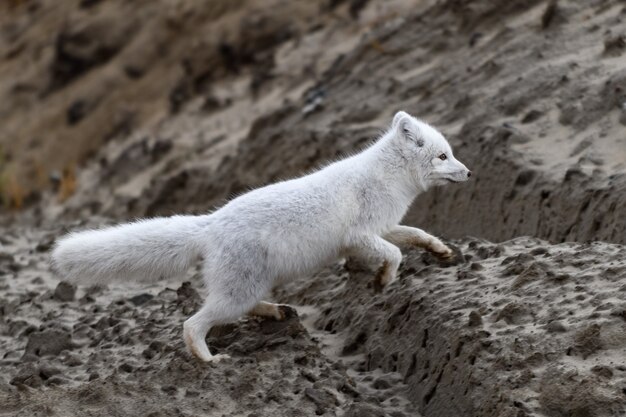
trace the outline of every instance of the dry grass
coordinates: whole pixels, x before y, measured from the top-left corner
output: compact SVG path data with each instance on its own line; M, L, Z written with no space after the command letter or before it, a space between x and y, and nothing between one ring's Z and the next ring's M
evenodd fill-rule
M70 166L63 169L60 185L59 184L58 198L59 202L63 202L73 195L76 189L77 183L74 166Z

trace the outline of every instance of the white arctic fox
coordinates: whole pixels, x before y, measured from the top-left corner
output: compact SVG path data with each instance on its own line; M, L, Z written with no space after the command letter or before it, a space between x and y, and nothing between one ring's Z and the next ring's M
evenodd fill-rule
M404 112L399 112L394 116L391 128L377 141L362 152L331 164L318 171L302 177L269 185L239 196L211 214L149 219L102 229L72 233L58 242L52 254L53 266L60 276L70 281L95 283L108 280L132 278L154 280L182 273L201 256L204 260L203 276L208 295L202 308L183 324L183 338L190 352L203 361L214 361L226 355L211 355L205 340L207 333L212 326L235 320L246 313L283 319L288 311L286 307L262 301L274 285L282 280L309 274L343 256L359 257L379 269L375 278L380 287L394 281L401 258L400 245L424 248L442 257L451 257L453 252L437 238L419 229L398 224L416 196L431 186L466 181L472 173L455 158L447 141L436 129Z

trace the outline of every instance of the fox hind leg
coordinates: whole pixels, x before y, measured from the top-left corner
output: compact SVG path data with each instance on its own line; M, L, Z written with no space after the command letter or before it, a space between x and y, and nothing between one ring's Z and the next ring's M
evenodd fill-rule
M199 311L184 322L183 327L183 335L184 341L190 353L199 359L205 362L217 361L229 357L226 354L214 355L210 352L206 343L206 335L213 326L237 320L242 315L245 313L245 309L233 304L226 299L215 299L218 297L209 297Z
M395 280L399 265L402 259L402 255L398 247L376 235L367 235L354 239L350 246L346 248L346 253L357 258L365 261L373 266L377 266L378 268L374 281L374 287L376 291L380 291L391 282Z
M250 315L273 318L277 320L285 320L285 319L297 316L297 312L293 307L286 305L271 303L265 301L261 301L251 310L249 312Z
M208 272L213 265L205 265L205 280L207 285L208 295L201 309L185 321L183 327L183 338L189 352L201 360L207 362L216 361L227 357L227 355L213 355L208 348L205 338L210 329L214 326L236 321L238 319L255 307L267 290L267 282L262 274L256 276L241 270L239 274L226 271L222 268Z

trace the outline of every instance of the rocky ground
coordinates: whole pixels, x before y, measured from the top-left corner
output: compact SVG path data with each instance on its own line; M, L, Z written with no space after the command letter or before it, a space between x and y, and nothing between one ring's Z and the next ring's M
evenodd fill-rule
M2 312L0 399L4 415L285 415L404 416L420 412L427 416L481 415L490 416L557 415L586 416L622 415L626 402L626 294L623 278L626 268L626 247L602 242L550 244L535 238L519 238L496 244L473 238L455 242L459 258L446 263L418 250L407 251L398 280L380 294L373 290L373 273L343 263L277 289L275 299L295 306L299 314L283 322L250 318L213 330L208 343L215 352L229 354L232 359L208 365L196 361L183 349L182 323L200 304L197 270L178 281L150 285L132 284L75 288L50 276L46 251L58 231L32 231L21 229L4 231L1 269Z
M281 416L340 415L352 416L411 415L417 411L405 396L406 385L396 372L355 372L336 358L325 354L314 329L303 326L312 318L312 309L302 308L300 318L295 313L285 321L265 320L251 318L212 330L209 336L209 346L215 352L228 353L232 358L213 364L201 363L186 352L182 338L182 322L199 307L202 299L195 287L199 281L196 270L182 278L190 281L165 282L150 286L135 284L79 288L53 278L49 271L47 249L58 232L19 230L4 230L3 243L0 310L2 321L0 375L0 415L13 416L58 415L107 415L194 416L202 415L255 416Z
M625 409L626 366L623 359L626 352L625 293L626 247L599 242L551 245L539 239L519 238L496 244L480 239L471 238L456 242L463 256L451 263L441 263L431 255L415 250L405 256L399 280L381 294L374 294L370 271L356 271L340 267L325 271L309 281L292 283L278 292L279 300L298 304L315 305L321 312L316 319L315 328L332 334L340 339L339 356L358 357L350 366L357 371L379 370L399 373L407 387L407 396L427 416L521 416L534 415L579 416L624 415Z
M4 202L0 243L0 415L282 415L565 416L616 416L626 414L626 287L626 134L626 7L618 0L430 1L214 1L210 2L97 0L91 1L13 0L0 4L0 189ZM146 216L204 212L247 189L301 173L365 145L385 128L398 108L419 115L448 135L457 155L474 173L470 183L433 190L418 199L405 220L453 241L458 248L457 261L444 264L418 250L406 251L399 280L380 295L371 287L372 272L341 263L276 289L274 299L294 305L300 315L283 322L248 318L215 331L208 337L212 349L232 355L229 361L204 366L185 354L181 338L182 321L194 311L203 294L194 270L177 281L146 285L134 283L75 289L48 271L48 248L66 230Z

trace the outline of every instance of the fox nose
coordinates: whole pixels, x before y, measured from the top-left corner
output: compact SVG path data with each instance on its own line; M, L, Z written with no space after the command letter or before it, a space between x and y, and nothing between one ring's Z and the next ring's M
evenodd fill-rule
M468 170L467 175L468 178L471 177L472 173L473 172L469 171Z

